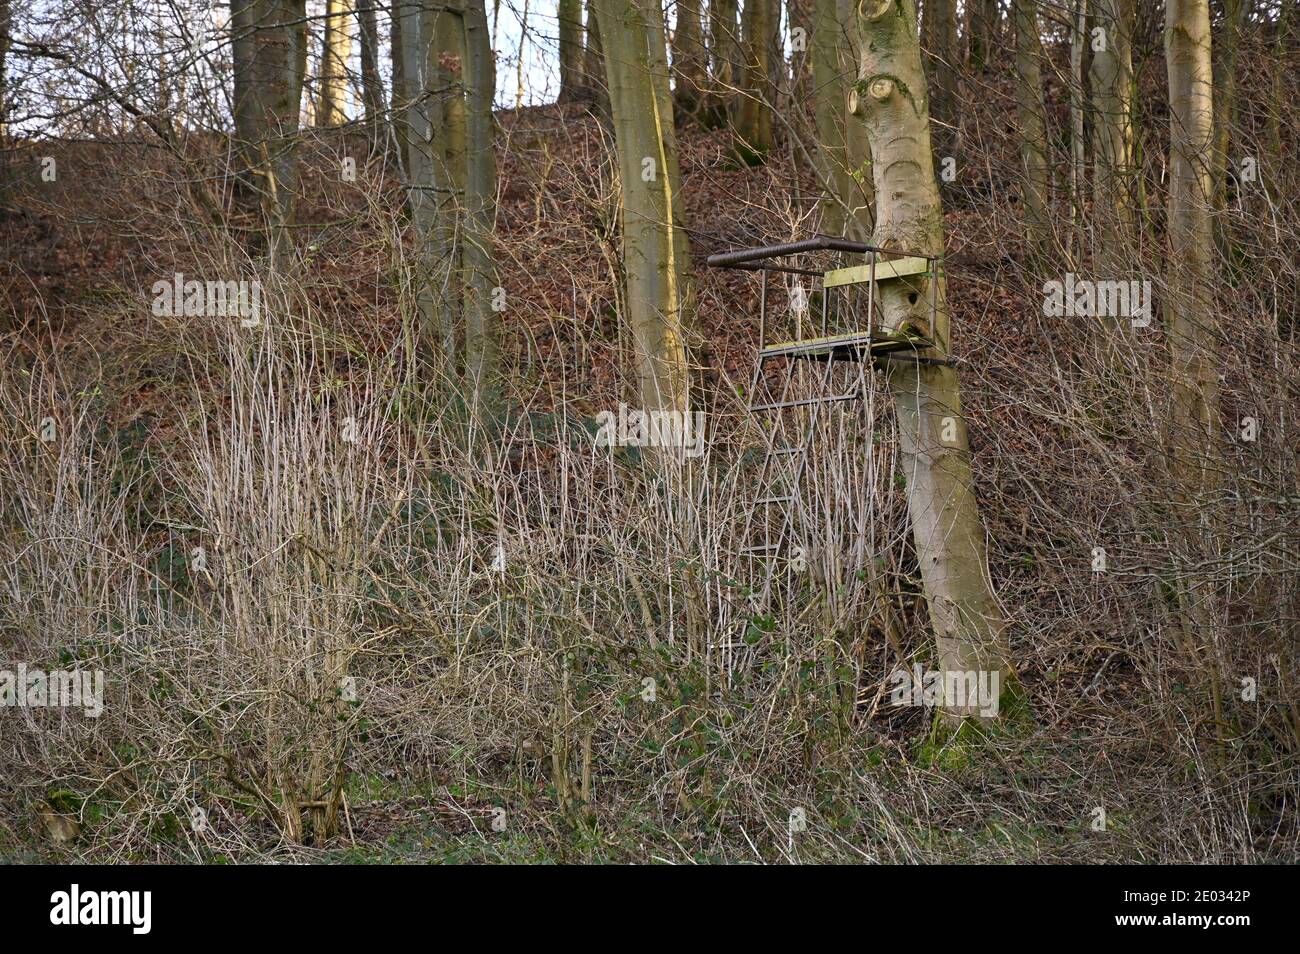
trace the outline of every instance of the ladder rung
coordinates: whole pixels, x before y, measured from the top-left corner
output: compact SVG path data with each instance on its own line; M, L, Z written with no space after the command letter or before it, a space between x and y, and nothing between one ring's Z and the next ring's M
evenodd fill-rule
M756 505L792 502L795 498L792 496L773 496L769 497L761 498L755 501Z
M824 397L817 397L785 402L779 402L750 406L750 411L764 411L844 401L858 399L860 396L857 390L849 393Z
M871 336L864 331L818 338L788 341L763 347L759 352L760 362L781 357L844 360L851 358L862 359L869 353L873 357L898 351L913 351L930 347L932 343L908 325L903 331L879 332Z
M772 543L774 544L765 544L744 548L739 552L743 555L753 553L771 552L780 548L780 544Z
M796 446L773 448L770 453L775 456L801 453L803 449L802 446Z
M818 338L797 340L778 343L763 347L760 352L760 360L764 361L782 357L797 357L825 353L838 349L851 349L861 351L871 350L875 342L871 336L864 332Z

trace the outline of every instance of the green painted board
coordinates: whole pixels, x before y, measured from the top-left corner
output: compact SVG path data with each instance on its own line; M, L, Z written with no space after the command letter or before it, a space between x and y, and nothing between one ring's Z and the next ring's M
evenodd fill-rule
M906 257L892 260L878 260L875 265L875 278L877 282L896 278L925 273L929 270L929 260L919 257ZM823 287L833 287L861 283L870 283L872 275L872 265L868 264L827 271L824 276Z

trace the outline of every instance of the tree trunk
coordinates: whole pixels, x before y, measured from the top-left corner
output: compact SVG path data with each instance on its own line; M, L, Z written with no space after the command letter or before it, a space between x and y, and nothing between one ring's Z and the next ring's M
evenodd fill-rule
M10 0L0 0L0 147L7 142L7 104L9 92L6 71L8 53L10 48L12 23L10 5ZM236 4L240 0L233 0Z
M1071 221L1075 231L1076 253L1082 253L1081 239L1084 215L1085 149L1085 119L1084 54L1087 35L1088 0L1074 0L1075 4L1070 49L1071 82L1070 88L1071 144L1070 181Z
M821 228L828 235L843 235L863 242L871 233L871 190L868 146L865 142L865 131L859 121L848 123L847 102L853 67L853 52L849 40L849 30L856 29L852 11L852 0L813 0L813 30L811 39L813 99L823 186L827 193L822 205ZM856 141L850 150L850 135Z
M768 73L767 82L773 114L772 120L775 128L775 110L782 108L782 96L789 93L789 73L785 53L784 37L782 33L782 0L769 0L767 41L768 45L767 58Z
M409 177L409 130L407 114L410 99L407 85L405 64L406 50L403 38L403 28L408 18L406 7L410 5L397 0L391 6L390 17L391 99L390 104L392 136L399 174Z
M958 42L957 37L957 17L955 0L926 0L926 13L927 31L930 40L931 118L934 125L934 145L937 156L955 156L958 146L957 83Z
M559 0L557 8L560 86L558 97L560 103L574 102L582 98L584 85L582 75L583 64L582 21L582 0Z
M410 104L407 110L410 165L408 186L416 245L413 285L419 320L419 349L430 363L449 378L461 371L460 337L463 324L465 385L472 402L481 409L495 407L500 395L498 333L495 307L497 281L493 243L497 189L494 138L495 67L484 0L469 0L462 5L453 2L436 10L407 3L402 9L404 75Z
M593 0L587 0L587 39L584 57L584 71L589 97L593 101L595 114L608 119L610 113L609 95L605 79L604 59L598 20Z
M850 208L849 230L852 235L861 230L868 239L874 226L875 206L874 179L869 135L865 124L852 115L849 108L849 95L843 98L845 128L845 145L848 164L857 192L849 191L857 203ZM837 0L837 13L842 28L844 68L850 93L856 77L858 50L861 39L857 14L857 0Z
M348 70L352 41L350 26L349 0L327 0L324 34L321 55L318 106L316 124L324 127L341 125L347 122L345 106L348 86Z
M1014 0L1014 14L1016 38L1017 108L1021 165L1021 196L1025 219L1027 248L1031 259L1040 261L1049 243L1049 166L1047 152L1046 115L1041 77L1042 48L1038 24L1036 0Z
M408 191L415 242L414 296L419 316L419 350L433 365L451 376L456 370L456 329L460 297L454 290L459 279L459 250L455 242L455 225L460 183L456 178L457 154L463 155L463 126L459 125L451 87L460 77L450 73L451 64L442 54L450 52L449 28L460 19L442 10L422 10L418 3L406 3L401 7L404 74L407 89Z
M1136 181L1132 108L1133 76L1131 57L1131 36L1134 13L1131 0L1095 0L1094 22L1103 32L1104 44L1093 43L1090 77L1094 108L1094 173L1093 188L1094 260L1097 270L1108 280L1119 280L1126 263L1134 260Z
M1224 22L1219 41L1215 43L1214 74L1214 127L1215 131L1214 162L1211 174L1215 213L1223 212L1225 203L1226 177L1231 141L1231 129L1235 121L1237 84L1236 63L1248 6L1247 0L1225 0Z
M900 444L914 544L943 672L998 671L1003 699L1012 684L1005 622L986 571L985 532L976 499L956 371L948 366L893 362L888 376L899 419ZM861 35L856 107L865 120L871 144L877 201L874 245L941 255L944 243L942 209L932 161L926 84L921 64L914 0L862 0L857 10ZM885 283L879 295L882 326L897 329L907 324L926 330L941 358L949 353L948 315L942 270L933 278ZM949 698L943 707L951 719L978 715L977 706L959 706ZM937 304L933 328L929 304L931 293Z
M12 40L12 20L10 0L0 0L0 205L8 203L12 186L11 155L8 148L9 142L8 113L9 85L6 72L8 56Z
M379 42L374 0L359 0L358 17L359 26L364 115L365 122L373 141L379 141L384 111L384 91L379 69Z
M235 127L236 198L242 206L257 205L259 190L248 174L257 164L254 146L258 138L258 105L255 93L254 65L256 58L256 17L265 4L256 0L231 0L231 38L233 73L233 115Z
M789 38L791 53L789 60L791 77L790 96L797 126L801 124L805 113L805 104L812 103L815 97L813 83L816 25L815 0L786 0L786 27L785 36ZM778 48L782 47L782 35L778 32Z
M248 0L231 5L235 68L234 109L241 167L250 170L246 180L251 199L254 195L267 232L266 250L274 267L284 266L291 243L290 230L298 181L296 140L299 128L305 49L305 0Z
M527 61L526 48L528 37L529 0L523 0L522 9L520 16L520 31L517 51L516 66L516 85L515 110L521 109L525 92L525 65Z
M1282 133L1282 126L1284 77L1286 73L1288 43L1293 21L1296 0L1284 0L1280 8L1276 24L1272 55L1270 104L1267 113L1265 140L1270 160L1269 168L1272 173L1264 183L1272 193L1275 176L1280 174L1284 159Z
M703 45L700 0L678 0L676 12L676 28L674 32L672 48L672 61L675 78L675 101L679 111L694 112L707 88L707 61Z
M986 0L967 0L967 68L973 71L981 70L986 66L993 52L992 40L998 8L996 2L991 3Z
M463 250L466 353L466 373L476 406L491 413L500 400L498 324L493 302L497 280L493 242L497 191L497 173L494 149L493 103L495 92L495 61L490 39L484 0L466 0L464 15L465 159Z
M1169 298L1166 309L1172 366L1172 411L1169 422L1176 477L1183 494L1191 495L1209 490L1218 418L1218 384L1213 351L1213 244L1211 212L1213 197L1212 173L1214 142L1210 20L1207 0L1167 0L1165 38L1170 104L1170 189L1168 213L1169 257L1167 275Z
M709 0L709 50L712 73L712 80L706 119L711 125L719 126L725 123L731 112L735 91L741 75L740 33L738 22L738 0Z
M743 86L734 124L735 150L739 158L750 164L761 164L771 152L774 146L772 108L775 100L771 82L770 52L773 29L771 18L771 0L745 0L743 20Z
M657 0L595 0L604 51L620 171L627 315L637 351L642 406L646 410L666 409L687 410L688 379L683 330L683 313L687 303L688 249L683 220L672 103L668 80L662 9Z

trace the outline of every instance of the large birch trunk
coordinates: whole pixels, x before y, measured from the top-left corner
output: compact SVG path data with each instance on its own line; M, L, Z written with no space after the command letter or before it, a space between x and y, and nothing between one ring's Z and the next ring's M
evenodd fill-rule
M943 673L997 671L1004 699L1012 683L1006 622L992 590L987 568L985 533L976 498L957 377L951 367L898 362L890 367L889 382L898 413L901 452L915 549ZM941 255L944 243L942 209L933 168L926 83L920 59L915 0L862 0L857 12L861 34L857 104L870 136L877 201L874 245ZM879 294L883 326L897 328L909 324L927 331L940 358L949 353L948 313L942 271L933 279L887 283ZM978 715L977 707L946 700L945 713L952 719ZM936 321L931 326L930 295L937 301Z

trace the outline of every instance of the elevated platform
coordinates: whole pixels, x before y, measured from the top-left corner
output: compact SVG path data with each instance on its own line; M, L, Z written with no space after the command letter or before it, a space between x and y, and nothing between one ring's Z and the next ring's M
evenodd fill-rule
M931 347L929 339L913 334L900 333L868 335L865 331L824 337L777 343L763 347L759 353L760 361L782 357L824 361L856 361L902 351L910 352Z
M930 277L931 273L931 259L913 256L887 260L883 259L867 264L829 270L824 273L823 287L828 288L856 284L871 283L873 279L877 284L896 279L914 276Z

